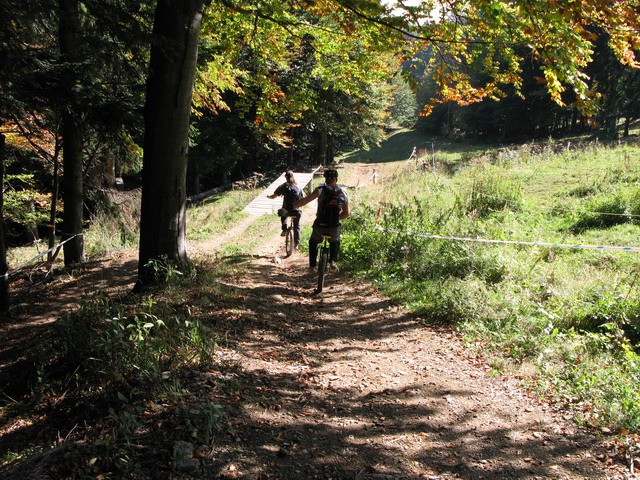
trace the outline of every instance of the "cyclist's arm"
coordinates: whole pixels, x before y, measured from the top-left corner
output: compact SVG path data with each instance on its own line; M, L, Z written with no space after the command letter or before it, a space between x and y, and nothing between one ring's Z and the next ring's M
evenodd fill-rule
M344 203L344 204L341 212L339 218L341 219L345 219L349 217L350 215L350 208L348 200Z
M269 195L267 195L267 198L274 199L280 196L284 195L285 191L285 185L283 184L277 187L273 194Z
M296 201L293 205L294 209L298 209L314 200L318 198L319 194L319 189L315 189L311 194Z

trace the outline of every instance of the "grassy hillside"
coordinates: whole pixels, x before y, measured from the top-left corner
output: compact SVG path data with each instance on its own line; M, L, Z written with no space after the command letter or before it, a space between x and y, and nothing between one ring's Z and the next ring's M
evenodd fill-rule
M421 313L426 322L447 322L457 326L481 351L490 352L496 372L506 372L507 363L524 373L537 388L579 410L586 422L636 430L640 429L640 360L637 354L640 341L640 251L595 250L584 246L640 247L640 147L636 145L609 147L597 143L559 142L504 148L454 146L421 140L412 132L399 132L378 150L345 156L346 163L369 154L368 162L384 162L382 183L352 193L353 219L345 225L343 262L352 273L372 281L399 302ZM414 144L423 149L418 163L405 161Z

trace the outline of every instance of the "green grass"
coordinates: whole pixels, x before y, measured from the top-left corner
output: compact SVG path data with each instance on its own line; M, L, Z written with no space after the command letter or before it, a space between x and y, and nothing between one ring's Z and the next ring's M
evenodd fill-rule
M372 147L367 150L355 150L340 157L340 161L347 163L388 163L406 161L411 154L413 147L417 148L419 157L430 157L435 154L437 159L445 163L453 164L470 156L476 156L486 150L487 146L481 144L473 146L436 138L427 137L419 131L407 129L399 129L390 133L382 145Z
M569 145L550 142L505 149L456 149L438 153L455 167L423 173L402 159L390 160L399 153L400 138L413 139L409 133L400 132L391 138L390 153L372 159L390 159L382 183L352 193L353 221L346 222L343 237L343 260L355 275L369 279L403 305L434 321L452 323L485 351L501 359L496 365L535 368L539 388L552 397L579 399L572 404L589 405L580 412L584 421L638 431L640 427L640 399L634 387L640 377L640 253L586 250L428 238L419 234L491 240L593 245L640 246L639 205L640 164L631 160L640 154L640 148L632 145L612 148L594 143ZM382 213L377 223L387 231L375 230L379 208Z
M249 214L241 211L256 195L256 191L250 190L236 190L216 195L187 209L187 239L196 241L204 240L212 235L220 235L227 231ZM130 220L126 223L110 217L103 213L99 213L94 219L90 227L84 231L85 241L85 253L88 258L99 258L112 251L123 248L137 248L139 234L136 223ZM39 245L32 245L7 249L7 259L10 271L32 260L42 252L47 250L46 242ZM56 266L61 267L63 263L63 256L61 252L56 259ZM40 259L46 261L46 256Z
M187 238L190 240L201 240L206 238L213 234L221 234L230 229L241 219L249 215L241 210L257 195L256 191L250 190L234 190L213 196L198 204L193 206L187 210Z

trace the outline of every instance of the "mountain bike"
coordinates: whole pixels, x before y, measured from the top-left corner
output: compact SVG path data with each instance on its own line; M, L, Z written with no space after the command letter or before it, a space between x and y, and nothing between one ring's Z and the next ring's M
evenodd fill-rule
M277 211L278 216L282 217L286 217L286 223L287 227L284 231L285 243L285 248L286 256L288 257L292 255L295 246L294 241L294 218L297 218L295 211L290 215L286 209L282 208Z
M331 239L331 235L324 235L323 233L322 237L323 241L319 248L318 273L318 281L317 288L314 293L318 293L322 292L324 286L326 273L328 264L329 264L330 250L329 240Z

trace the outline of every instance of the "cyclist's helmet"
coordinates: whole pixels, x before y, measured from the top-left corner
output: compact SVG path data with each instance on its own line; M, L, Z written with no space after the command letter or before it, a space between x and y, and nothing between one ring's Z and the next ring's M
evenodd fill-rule
M324 171L324 175L325 179L329 179L331 178L336 179L338 178L338 174L337 170L333 169L327 169L325 170Z

